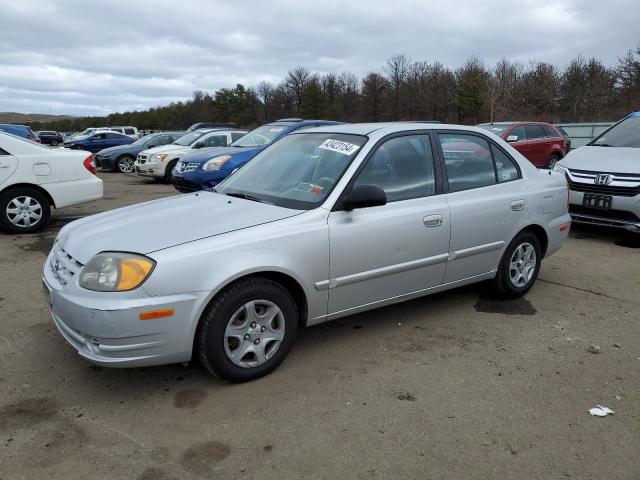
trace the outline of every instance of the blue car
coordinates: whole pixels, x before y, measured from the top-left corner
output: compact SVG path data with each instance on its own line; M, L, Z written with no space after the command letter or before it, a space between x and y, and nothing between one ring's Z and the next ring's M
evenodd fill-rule
M133 143L134 139L126 135L114 132L101 131L88 135L75 137L65 142L63 146L73 149L86 150L95 153L107 148L122 145L127 145Z
M172 183L177 190L184 193L206 189L211 189L237 169L244 165L269 145L292 132L302 128L339 124L343 122L320 120L282 119L259 127L251 131L227 147L211 148L184 156L177 164L173 171Z
M39 143L41 143L41 141L35 134L30 127L23 125L4 124L0 124L0 131L2 131Z
M141 151L160 146L172 143L184 134L181 132L164 132L146 135L133 143L111 147L101 150L94 156L96 167L102 170L117 171L124 173L129 173L133 172L135 159Z

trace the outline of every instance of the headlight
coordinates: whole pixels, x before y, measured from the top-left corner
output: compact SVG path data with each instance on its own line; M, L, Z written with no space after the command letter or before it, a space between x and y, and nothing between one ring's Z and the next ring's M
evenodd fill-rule
M553 165L552 171L566 174L567 170L567 168L562 166L557 163Z
M164 161L164 159L169 155L167 154L152 154L150 160L155 160Z
M134 289L141 285L148 277L155 266L155 261L145 256L130 253L116 252L103 252L93 257L82 270L78 284L85 289L96 291L125 291Z
M231 159L231 156L227 155L218 156L213 158L209 160L203 164L203 170L208 171L215 171L220 170L225 163Z

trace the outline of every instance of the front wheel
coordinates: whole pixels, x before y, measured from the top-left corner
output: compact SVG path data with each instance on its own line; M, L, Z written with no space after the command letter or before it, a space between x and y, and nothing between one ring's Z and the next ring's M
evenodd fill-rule
M298 317L296 304L288 291L279 284L264 278L256 277L239 281L221 293L205 310L196 338L196 345L200 361L208 371L224 379L235 382L247 381L266 375L274 370L285 358L293 345L297 332Z
M135 159L131 156L125 155L117 159L116 166L117 170L121 173L129 173L133 172Z
M561 158L560 156L553 154L549 159L547 168L552 170L555 165Z
M174 160L173 160L168 163L165 171L164 180L166 183L171 184L173 183L173 170L177 164L178 160L176 159Z
M541 266L542 254L540 243L536 235L529 231L524 231L517 235L507 248L500 262L497 274L493 281L494 290L500 295L506 298L514 298L522 296L527 293L534 283L538 275Z
M0 197L0 223L9 233L31 233L39 230L46 226L50 217L50 207L47 198L37 190L29 188L17 188L4 192Z

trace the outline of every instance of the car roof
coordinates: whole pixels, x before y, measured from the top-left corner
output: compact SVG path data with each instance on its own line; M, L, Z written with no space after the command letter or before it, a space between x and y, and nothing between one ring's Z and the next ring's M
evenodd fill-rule
M322 126L306 129L299 133L315 132L320 133L324 132L329 133L338 133L360 135L368 135L376 131L385 129L385 133L390 133L415 130L463 130L476 132L486 134L486 130L478 127L452 124L420 123L421 122L379 122L377 123L346 123Z

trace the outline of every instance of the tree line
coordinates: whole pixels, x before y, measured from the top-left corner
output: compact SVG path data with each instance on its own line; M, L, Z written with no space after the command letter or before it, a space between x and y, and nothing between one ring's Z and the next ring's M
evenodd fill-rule
M640 45L619 59L616 65L608 66L598 59L577 56L563 69L550 63L531 61L525 64L504 58L489 67L476 57L471 57L460 67L453 69L439 62L413 61L403 54L391 55L380 71L371 71L361 79L351 72L318 74L302 66L293 69L277 84L264 81L251 88L239 84L234 88L221 88L212 94L201 91L194 92L191 99L145 110L111 114L105 117L88 117L64 119L33 125L37 129L49 129L61 131L79 131L90 126L133 125L141 129L181 130L199 121L234 122L246 128L281 118L290 117L331 119L352 122L375 121L432 120L450 123L474 124L484 122L511 120L538 120L552 122L587 122L616 120L634 110L640 110Z

